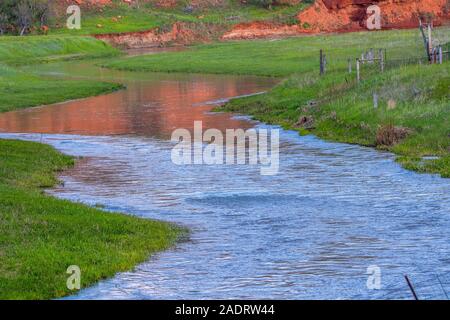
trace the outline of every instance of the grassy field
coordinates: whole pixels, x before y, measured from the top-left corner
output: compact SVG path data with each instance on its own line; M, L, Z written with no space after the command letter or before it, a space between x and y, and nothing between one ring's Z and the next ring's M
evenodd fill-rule
M142 31L157 28L163 30L171 27L175 22L202 23L230 26L237 23L253 21L269 21L283 23L296 23L294 16L306 6L306 4L302 4L291 6L275 6L270 10L259 6L251 5L242 5L239 1L231 0L222 7L207 6L202 8L196 8L191 12L185 11L186 5L181 5L174 8L161 8L153 6L151 3L144 3L137 7L130 6L120 1L115 1L112 6L107 6L99 10L82 11L82 25L80 30L70 30L64 27L50 29L52 34L73 34L77 35L96 34ZM56 22L60 26L65 26L65 18L63 17Z
M264 76L285 77L285 81L265 95L233 100L221 110L250 114L264 122L276 124L305 133L311 132L329 140L373 146L398 153L398 161L407 168L422 172L432 172L450 178L450 134L449 105L450 66L448 62L441 66L417 65L418 60L424 58L423 42L417 30L398 31L364 32L341 35L328 35L287 39L275 41L252 41L225 43L197 46L187 51L115 60L107 64L106 67L128 70L179 72L193 72L235 74L248 74ZM348 58L354 60L370 48L384 48L387 54L387 72L381 74L377 66L362 66L362 85L357 85L354 65L352 74L348 73ZM328 59L328 74L322 78L318 76L319 49L324 49ZM448 28L435 30L442 40L449 41L450 33ZM373 93L379 95L379 108L373 109ZM440 158L423 160L425 156L435 156Z
M328 57L328 66L330 70L341 71L347 69L347 58L358 58L362 52L370 48L383 48L387 50L388 59L413 58L424 54L423 43L417 30L404 30L402 31L388 31L371 33L363 32L338 35L309 36L276 40L266 40L231 42L225 42L196 46L186 51L136 57L116 60L105 65L108 67L135 71L139 70L169 72L189 72L256 75L263 76L284 77L297 73L318 72L319 50L324 49Z
M91 81L76 81L47 78L20 71L17 66L26 64L43 63L59 60L94 58L99 57L110 57L120 54L120 52L101 41L88 37L64 36L34 36L30 37L0 37L0 112L10 111L15 109L35 106L101 94L122 88L121 84L106 83Z
M167 248L173 244L180 235L184 231L166 223L112 213L106 213L83 205L57 199L43 194L41 189L50 187L57 183L56 172L73 165L74 159L60 154L48 146L29 142L0 140L0 299L44 299L60 297L70 293L66 286L67 275L65 270L71 265L78 265L81 269L81 287L86 287L101 279L113 276L116 272L129 270L137 264L146 260L150 254Z

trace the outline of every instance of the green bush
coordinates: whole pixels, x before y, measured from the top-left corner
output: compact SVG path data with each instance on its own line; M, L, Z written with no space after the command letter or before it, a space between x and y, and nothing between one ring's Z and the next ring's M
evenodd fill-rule
M13 0L0 0L0 36L6 33L10 33L23 35L29 32L34 26L41 27L47 24L48 21L52 12L51 7L51 1L47 0L21 0L17 1Z

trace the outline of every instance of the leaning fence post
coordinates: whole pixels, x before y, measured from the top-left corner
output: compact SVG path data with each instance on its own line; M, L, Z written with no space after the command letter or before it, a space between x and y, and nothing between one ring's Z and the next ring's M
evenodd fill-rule
M409 288L412 293L415 300L419 300L414 288L407 275L404 276L406 281Z
M358 59L360 58L356 59L356 64L357 78L357 82L360 83L360 59Z

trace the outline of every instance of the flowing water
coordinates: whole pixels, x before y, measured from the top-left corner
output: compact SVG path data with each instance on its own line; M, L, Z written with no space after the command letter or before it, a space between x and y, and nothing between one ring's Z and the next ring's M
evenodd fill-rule
M265 126L241 117L210 113L211 105L208 101L264 91L274 85L275 80L250 77L130 73L105 71L86 63L43 65L39 71L57 75L110 79L127 84L128 89L107 95L50 106L8 113L0 115L0 137L25 139L45 142L66 153L86 157L62 176L65 185L50 191L55 196L140 216L173 222L191 228L190 239L165 252L155 255L132 271L118 274L113 278L81 291L70 299L196 299L209 298L340 299L412 298L402 275L409 274L421 298L444 297L445 280L431 288L423 286L445 278L450 269L450 181L434 175L421 175L401 169L392 154L358 146L325 142L312 136L301 137L295 132L281 131L279 175L262 177L257 166L176 166L171 161L170 133L177 128L192 128L194 120L202 120L204 128L247 128ZM381 290L368 290L368 266L378 266L381 271Z

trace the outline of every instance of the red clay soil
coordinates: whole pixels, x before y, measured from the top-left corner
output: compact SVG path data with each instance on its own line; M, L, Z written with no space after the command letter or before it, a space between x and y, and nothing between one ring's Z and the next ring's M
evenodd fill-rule
M105 34L93 35L98 39L102 40L109 43L114 46L130 49L134 48L157 47L161 47L171 45L188 45L194 43L209 42L220 37L224 33L223 26L217 25L176 22L173 26L171 30L166 32L161 32L158 28L146 31L110 34Z
M272 38L298 35L302 33L302 28L298 25L281 25L268 22L253 22L251 23L244 23L236 25L232 30L224 34L221 39L224 40L240 40L249 39L268 38Z
M100 40L107 42L116 47L126 48L129 49L133 48L154 47L162 46L169 43L174 41L175 38L173 30L169 32L159 34L156 28L151 30L138 32L131 32L108 34L102 34L94 35L94 37Z
M254 39L258 38L277 37L304 34L312 34L326 32L346 32L367 30L366 26L367 16L366 11L369 6L375 4L379 6L381 10L382 20L382 29L409 28L413 28L418 26L418 15L429 15L433 16L434 25L438 25L450 19L450 0L317 0L312 6L297 15L299 23L291 26L257 22L240 24L236 26L222 37L223 40Z
M366 29L367 14L366 13L367 7L375 4L379 6L381 10L382 22L382 28L386 29L397 28L410 28L418 26L418 16L424 14L433 16L435 24L440 24L446 19L450 18L449 12L450 6L448 0L318 0L314 5L298 15L298 18L301 24L308 24L311 32L356 31Z
M95 35L96 38L107 41L114 45L129 48L164 46L171 44L190 44L196 42L205 42L219 38L223 40L233 40L267 38L275 38L305 34L312 34L332 32L346 32L366 30L367 15L366 11L369 6L375 4L380 7L382 18L382 29L413 28L418 26L418 15L431 15L435 25L439 25L446 21L450 21L450 0L316 0L314 4L297 15L298 23L293 25L286 25L269 22L254 22L238 24L231 31L225 32L224 26L202 25L194 25L186 23L176 23L170 31L162 32L157 29L135 32L115 34ZM107 5L113 0L60 0L60 3L75 3L87 6ZM191 0L190 4L195 7L199 6L221 6L225 0ZM180 4L181 0L142 0L164 7L172 7ZM123 2L132 4L135 0L122 0ZM298 2L300 0L280 0L280 3L286 1Z

